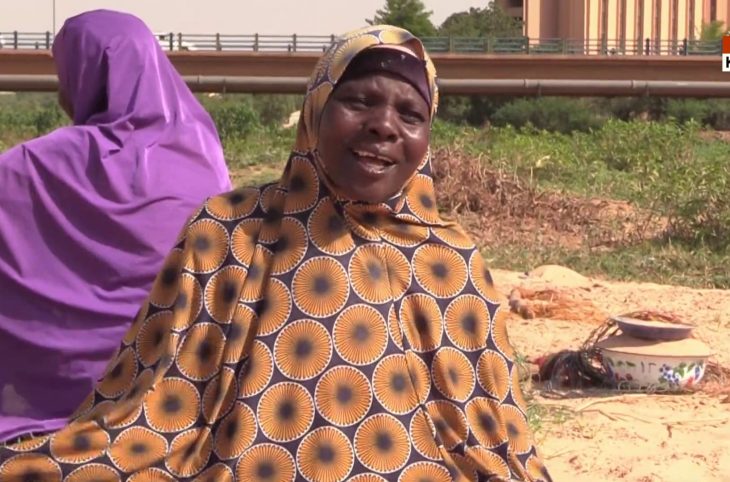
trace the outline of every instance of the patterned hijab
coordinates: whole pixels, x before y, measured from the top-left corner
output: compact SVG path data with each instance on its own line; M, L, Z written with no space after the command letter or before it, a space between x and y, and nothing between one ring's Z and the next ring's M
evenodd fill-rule
M400 481L551 480L531 442L513 351L506 334L504 308L477 249L461 228L439 218L428 156L397 198L378 206L339 199L322 179L315 150L320 114L339 77L356 54L376 44L410 45L425 62L435 114L438 97L434 69L419 42L405 30L376 25L347 35L321 58L309 83L296 145L280 181L260 188L243 188L208 200L190 221L102 380L78 411L75 421L60 431L0 449L0 481L17 480L28 474L43 474L42 481L174 481Z

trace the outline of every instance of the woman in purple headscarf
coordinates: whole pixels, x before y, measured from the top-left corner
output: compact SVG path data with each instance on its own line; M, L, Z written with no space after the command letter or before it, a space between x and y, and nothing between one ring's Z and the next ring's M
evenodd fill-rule
M73 125L17 146L0 156L0 425L0 442L22 434L48 432L62 427L77 406L92 389L144 299L190 213L208 196L230 190L231 186L215 125L178 75L144 22L130 15L109 11L92 11L67 20L52 48L60 82L59 101L73 120Z

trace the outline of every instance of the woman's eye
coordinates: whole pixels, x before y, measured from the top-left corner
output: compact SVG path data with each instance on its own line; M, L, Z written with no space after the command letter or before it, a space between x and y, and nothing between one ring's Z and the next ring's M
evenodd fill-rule
M413 111L408 111L401 113L401 118L403 118L405 122L413 124L419 124L425 121L423 115L417 112Z
M350 105L356 107L366 107L368 106L368 102L366 98L362 97L351 97L345 100Z

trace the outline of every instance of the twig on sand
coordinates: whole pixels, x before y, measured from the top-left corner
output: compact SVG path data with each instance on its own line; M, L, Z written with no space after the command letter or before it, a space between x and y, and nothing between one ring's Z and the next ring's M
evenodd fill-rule
M544 459L549 460L573 453L578 451L578 449L572 448L568 448L561 450L549 455L545 454Z
M588 410L585 410L591 412L596 412L601 414L612 421L617 422L622 420L622 417L618 416L619 415L624 415L622 414L612 414L607 412L600 409L592 409Z
M726 417L722 418L708 418L700 419L700 418L681 420L668 422L666 421L661 421L661 423L668 423L673 425L692 424L699 424L706 425L718 423L725 423L730 422L730 417Z
M594 400L586 403L573 410L577 413L583 412L588 408L595 405L603 403L619 402L626 401L630 399L641 398L645 398L650 396L650 394L642 393L636 394L627 394L619 396L602 399Z
M730 422L730 417L717 418L699 419L695 418L691 419L677 420L663 420L643 417L625 413L610 413L598 408L588 409L583 412L594 412L599 413L612 420L612 421L631 420L636 420L651 424L670 425L699 424L703 424L723 423Z

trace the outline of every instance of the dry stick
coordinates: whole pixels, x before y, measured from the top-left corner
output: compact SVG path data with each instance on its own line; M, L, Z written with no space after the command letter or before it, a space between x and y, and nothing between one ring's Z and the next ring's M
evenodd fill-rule
M552 459L578 451L578 449L572 448L567 448L552 454L543 456L547 460L548 460Z
M600 409L592 409L588 411L592 411L597 412L603 415L612 421L616 422L621 421L621 419Z
M582 405L574 410L577 413L579 413L594 405L605 403L627 401L625 400L636 398L648 398L651 394L639 393L637 394L627 394L619 396L602 399L594 400L586 403Z
M651 419L625 413L608 413L601 409L596 408L594 409L585 410L588 412L596 412L601 414L612 420L617 421L621 419L631 419L641 421L647 423L651 423L665 425L677 425L698 423L702 424L726 422L730 421L730 417L706 419L696 419L674 420L667 420Z

